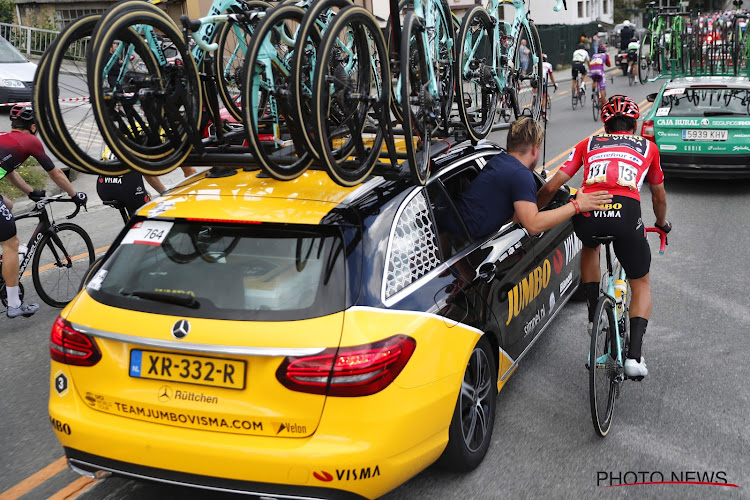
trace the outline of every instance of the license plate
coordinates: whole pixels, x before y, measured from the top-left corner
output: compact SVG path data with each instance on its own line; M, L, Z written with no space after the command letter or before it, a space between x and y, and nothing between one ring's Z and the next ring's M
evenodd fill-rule
M179 354L139 350L132 350L130 357L129 375L133 377L176 382L241 390L245 388L245 379L246 365L244 361Z
M682 139L690 141L726 141L728 137L728 130L692 129L689 130L682 130Z

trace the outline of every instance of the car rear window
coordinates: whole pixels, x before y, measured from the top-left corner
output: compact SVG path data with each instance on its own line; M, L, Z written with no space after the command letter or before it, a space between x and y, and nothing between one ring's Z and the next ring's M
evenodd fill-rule
M346 308L346 263L342 232L335 226L297 226L254 224L222 224L195 222L145 220L134 224L124 235L119 246L87 285L87 291L97 301L117 307L154 313L233 320L284 321L324 316Z
M662 97L657 116L734 116L749 116L748 108L750 104L750 91L745 89L729 88L686 88L684 89L667 89ZM668 109L669 114L665 115L665 111L660 111L664 108Z

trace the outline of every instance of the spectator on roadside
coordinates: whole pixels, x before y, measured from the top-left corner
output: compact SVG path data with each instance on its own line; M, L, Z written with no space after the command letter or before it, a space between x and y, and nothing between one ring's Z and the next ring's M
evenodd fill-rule
M591 55L598 53L598 49L600 44L598 35L594 34L592 38L591 53Z
M524 39L521 40L520 55L521 69L522 73L528 73L530 50L527 45L527 41Z

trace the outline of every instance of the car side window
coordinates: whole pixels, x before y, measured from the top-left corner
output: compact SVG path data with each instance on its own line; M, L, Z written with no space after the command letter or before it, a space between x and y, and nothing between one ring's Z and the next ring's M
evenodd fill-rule
M383 293L386 300L424 276L440 264L440 257L437 240L437 233L428 206L428 202L424 190L419 190L415 195L411 197L401 206L394 222L386 256L386 268Z
M454 197L450 195L448 187L444 184L442 179L438 179L428 185L428 194L438 233L438 238L443 260L447 260L468 246L471 242L468 232L456 208ZM449 185L454 189L454 196L457 197L464 188L468 186L469 181L464 182L466 177L460 178L453 176Z

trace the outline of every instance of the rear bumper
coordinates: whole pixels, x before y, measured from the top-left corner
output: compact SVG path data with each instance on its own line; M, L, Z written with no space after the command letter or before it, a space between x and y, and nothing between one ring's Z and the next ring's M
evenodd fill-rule
M357 500L365 498L354 493L338 489L321 487L285 485L227 479L179 472L128 463L99 456L66 447L64 448L69 464L74 471L93 477L101 477L103 472L136 479L153 481L175 485L192 487L221 492L304 500L315 499Z
M662 170L666 173L684 177L740 178L750 178L750 155L719 155L715 154L707 155L671 154L660 152Z

